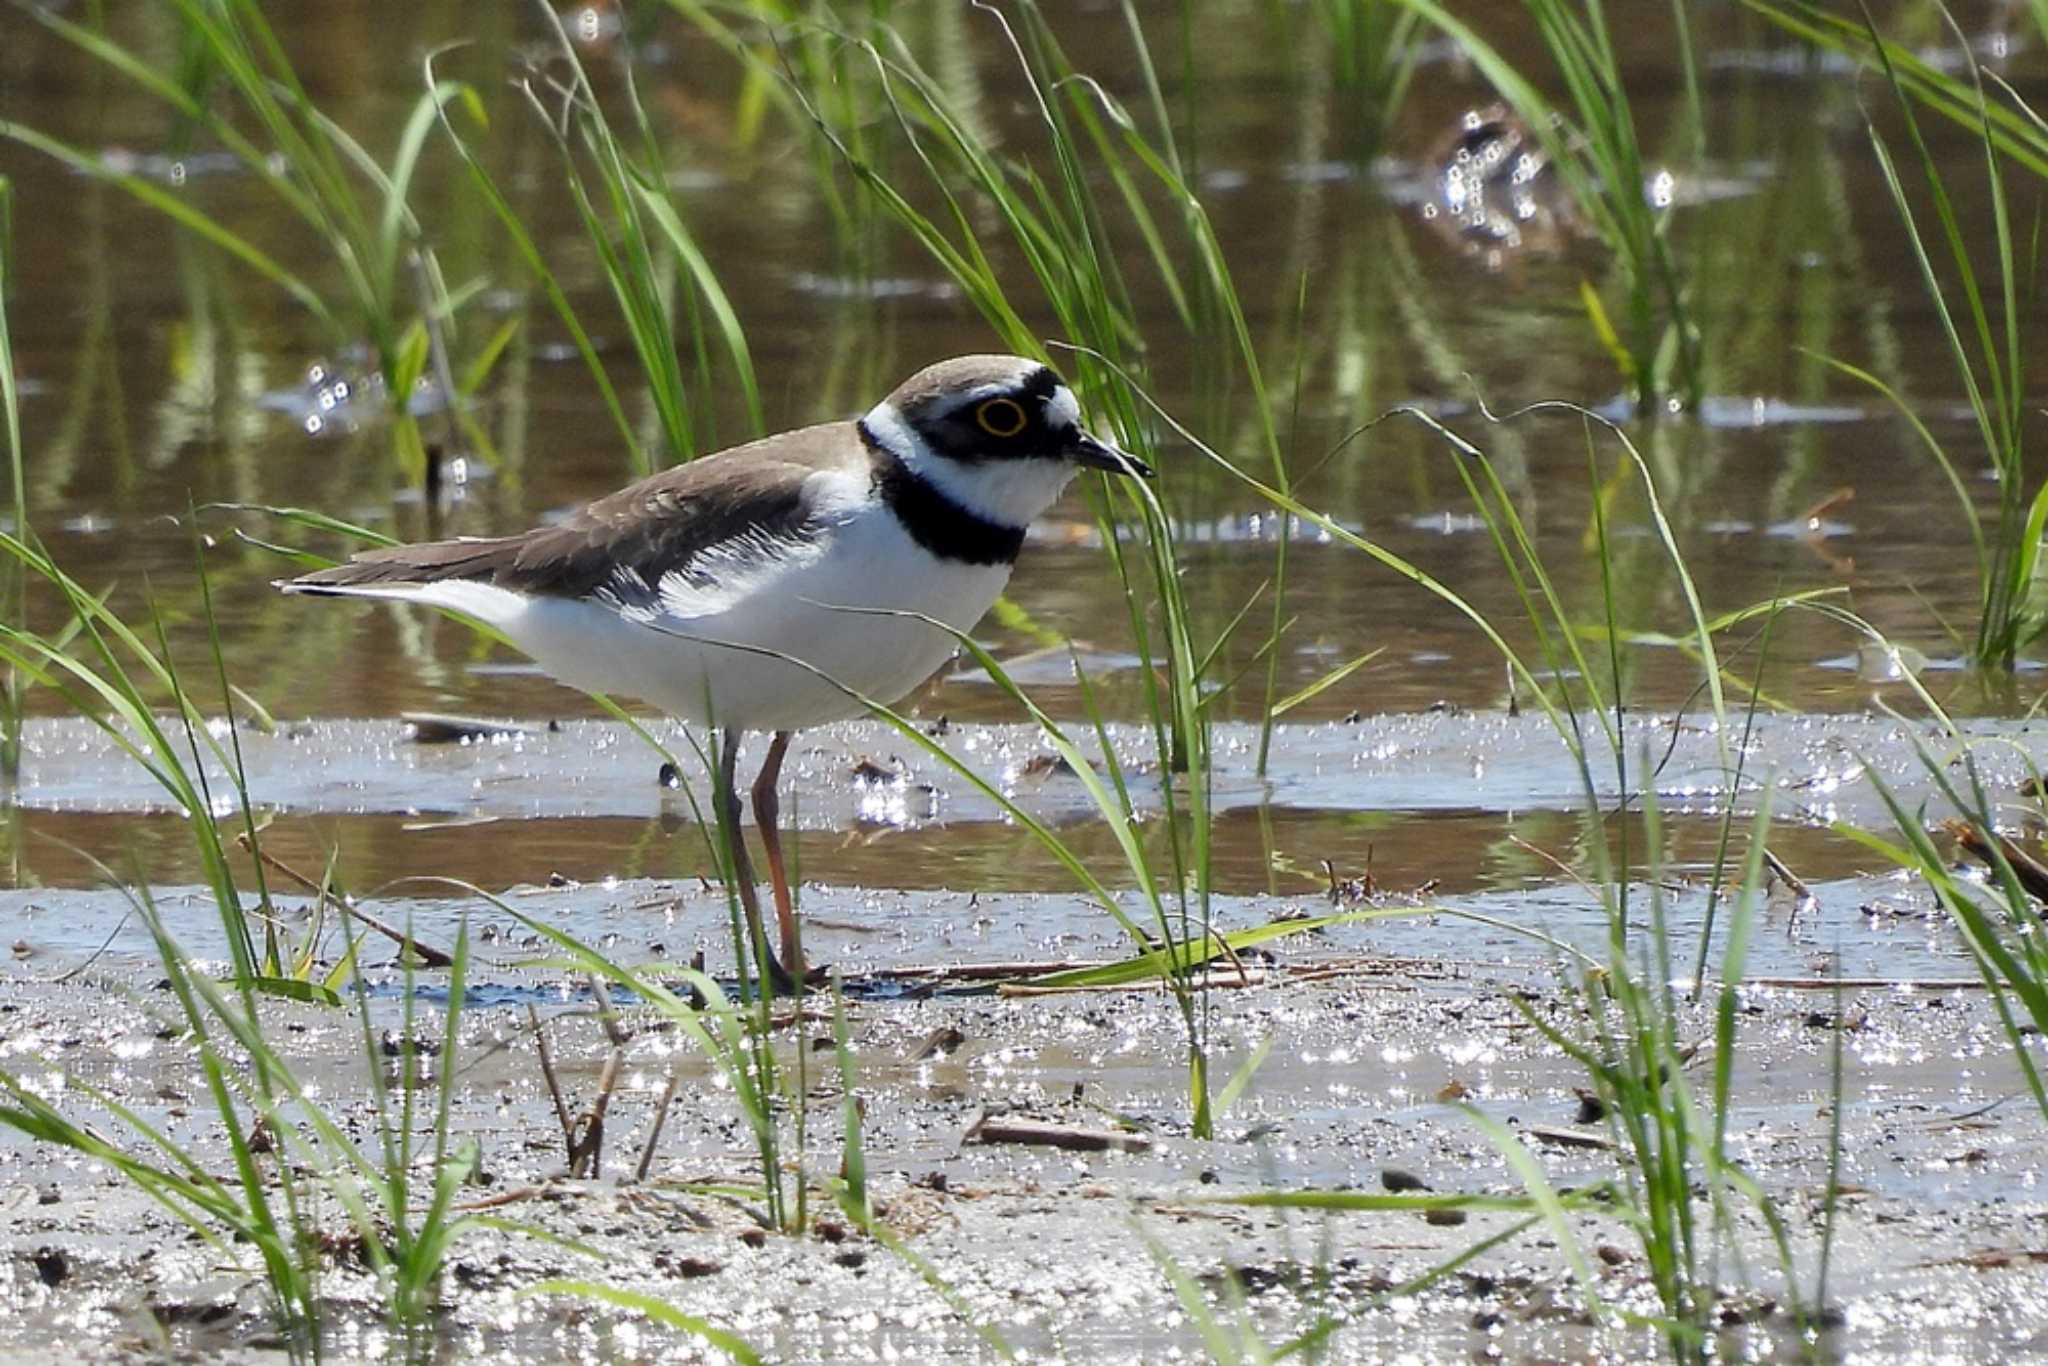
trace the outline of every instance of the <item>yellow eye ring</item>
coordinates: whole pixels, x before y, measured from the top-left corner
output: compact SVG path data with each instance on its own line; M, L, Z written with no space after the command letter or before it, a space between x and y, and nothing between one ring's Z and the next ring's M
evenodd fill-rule
M1016 437L1024 431L1030 419L1021 405L1009 398L994 398L983 402L975 410L975 417L979 426L990 435L1004 439Z

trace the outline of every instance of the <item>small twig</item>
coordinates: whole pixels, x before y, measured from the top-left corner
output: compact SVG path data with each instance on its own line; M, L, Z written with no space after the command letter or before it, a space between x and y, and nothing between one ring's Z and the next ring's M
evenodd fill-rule
M630 1036L619 1023L616 1010L609 995L608 984L601 978L593 976L590 980L590 986L600 1024L609 1042L616 1048L623 1048L630 1040Z
M556 1076L545 1033L534 1007L529 1003L527 1010L544 1079L551 1097L566 1144L573 1158L574 1126Z
M1163 991L1173 989L1173 984L1165 977L1150 977L1130 982L1063 985L1039 985L1028 983L1002 983L997 986L997 995L1007 998L1017 998L1094 993ZM1201 979L1190 982L1191 986L1220 989L1249 988L1266 984L1270 975L1264 968L1254 973L1246 971L1240 963L1239 974L1235 977L1208 972Z
M1565 1147L1605 1151L1612 1150L1616 1144L1607 1135L1591 1130L1545 1125L1528 1125L1524 1130L1531 1138Z
M634 1175L635 1182L645 1181L650 1170L666 1118L679 1088L680 1072L672 1068L665 1088L655 1110L651 1127Z
M1799 514L1795 520L1809 527L1809 535L1813 534L1814 524L1821 522L1831 513L1855 498L1857 492L1853 486L1840 486Z
M1787 928L1795 927L1800 910L1808 907L1818 908L1818 900L1807 884L1795 874L1773 850L1766 845L1761 855L1771 871L1794 896L1794 904Z
M485 1211L532 1199L553 1196L561 1193L557 1188L549 1186L529 1185L493 1194L455 1207L458 1212L469 1213Z
M405 950L412 952L428 967L453 967L454 959L451 954L422 942L355 905L347 895L336 895L328 885L314 881L251 841L246 831L237 835L238 845L266 866L350 916L366 927L388 938Z
M1743 977L1738 986L1788 990L1833 990L1837 988L1867 990L1929 991L1979 990L1986 989L1986 982L1980 978L1958 979L1907 979L1808 977Z
M615 1047L607 1056L599 1080L598 1090L589 1110L582 1120L569 1152L569 1175L573 1178L597 1175L600 1170L605 1121L621 1068L623 1049Z
M1987 1249L1958 1256L1918 1262L1910 1264L1917 1269L1960 1267L1978 1270L2001 1269L2017 1264L2036 1265L2048 1263L2048 1250L2016 1248L2012 1249Z
M991 1117L984 1113L968 1130L964 1141L980 1144L1013 1144L1054 1147L1070 1151L1119 1151L1142 1152L1152 1149L1153 1141L1149 1136L1110 1130L1088 1129L1035 1120Z
M1338 980L1368 975L1383 975L1378 967L1344 966L1325 966L1305 969L1290 969L1287 974L1288 980L1298 983L1309 983ZM1411 983L1416 980L1435 981L1455 980L1451 973L1411 973L1407 980L1389 984L1391 989L1402 991L1415 990Z
M106 953L116 938L126 926L133 913L132 908L123 914L101 945L82 961L49 980L51 984L61 984L69 981L86 971L102 956Z
M1803 899L1811 898L1813 894L1807 884L1794 873L1773 850L1766 846L1762 852L1762 857L1774 875L1778 877L1796 897Z
M2026 892L2038 901L2048 902L2048 866L2004 836L1991 832L1989 837L1974 824L1957 820L1943 821L1942 828L1954 838L1962 849L1996 872L1999 859L1994 855L1991 840L1995 840L1997 851L2011 868L2015 878Z
M1005 987L1029 988L1035 985L1027 979L1051 973L1105 968L1117 965L1111 960L1075 961L1075 960L1004 963L981 963L950 965L912 965L877 969L849 982L920 982L933 984L995 982L1000 993ZM1357 956L1308 962L1274 964L1262 970L1270 977L1276 973L1292 980L1321 980L1344 975L1396 975L1436 980L1451 977L1456 969L1481 969L1489 965L1471 960ZM1159 981L1154 978L1133 985L1141 986Z
M1597 899L1600 893L1582 873L1551 852L1538 846L1518 835L1509 834L1509 842L1552 865L1560 874L1580 887L1583 891Z
M600 1171L605 1120L623 1065L626 1047L630 1037L619 1025L605 981L594 976L590 980L591 991L598 1006L598 1018L611 1046L599 1078L598 1091L569 1145L569 1168L571 1177L594 1176Z
M2021 1093L2008 1093L1985 1105L1953 1115L1940 1117L1937 1121L1929 1121L1930 1127L1942 1127L1979 1119L2016 1098Z
M937 965L913 965L879 970L870 975L879 979L898 981L985 981L1037 975L1082 968L1109 966L1109 961L1085 962L1067 959Z

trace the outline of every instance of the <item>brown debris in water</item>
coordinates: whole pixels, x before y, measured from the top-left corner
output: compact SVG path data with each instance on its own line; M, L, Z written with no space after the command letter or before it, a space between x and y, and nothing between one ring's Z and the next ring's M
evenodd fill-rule
M1771 873L1792 895L1794 900L1789 924L1795 925L1802 911L1817 911L1819 907L1818 899L1809 886L1767 845L1762 852L1762 856Z
M964 1142L980 1144L1011 1144L1053 1147L1068 1151L1095 1152L1110 1151L1145 1152L1154 1147L1150 1136L1122 1131L1086 1128L1030 1119L991 1116L985 1113L967 1131Z
M407 739L420 745L464 744L504 738L532 736L540 733L536 727L505 721L439 713L405 712L399 717L407 728Z
M934 1030L911 1055L910 1061L919 1062L948 1055L960 1048L967 1040L967 1035L956 1026L946 1025Z
M2037 901L2048 902L2048 865L2003 835L1984 831L1973 823L1960 820L1948 820L1940 827L1955 839L1962 850L1995 871L1999 860L1993 852L1993 841L2023 889Z
M855 783L865 785L888 785L898 781L900 774L877 763L872 759L864 756L853 765L849 775Z
M1038 778L1060 776L1076 776L1076 771L1070 761L1064 756L1042 751L1026 761L1018 770L1019 778Z
M355 901L331 881L316 882L255 843L246 831L237 836L238 845L262 863L370 929L391 940L417 957L427 967L452 967L454 962L452 954L426 944L385 922L358 906Z

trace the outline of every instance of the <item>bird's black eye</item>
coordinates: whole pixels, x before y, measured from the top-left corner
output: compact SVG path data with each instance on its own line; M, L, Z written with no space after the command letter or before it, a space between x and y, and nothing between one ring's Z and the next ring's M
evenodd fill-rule
M1020 404L1010 398L994 398L980 403L975 410L975 419L982 430L995 437L1006 439L1015 437L1022 433L1028 424L1028 416Z

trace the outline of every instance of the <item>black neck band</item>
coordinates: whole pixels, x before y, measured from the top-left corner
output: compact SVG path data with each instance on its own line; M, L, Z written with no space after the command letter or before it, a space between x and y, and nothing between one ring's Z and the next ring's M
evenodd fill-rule
M863 419L857 427L873 461L873 485L915 542L939 559L981 566L1014 564L1024 540L1025 530L991 521L972 512L915 472L875 437Z

